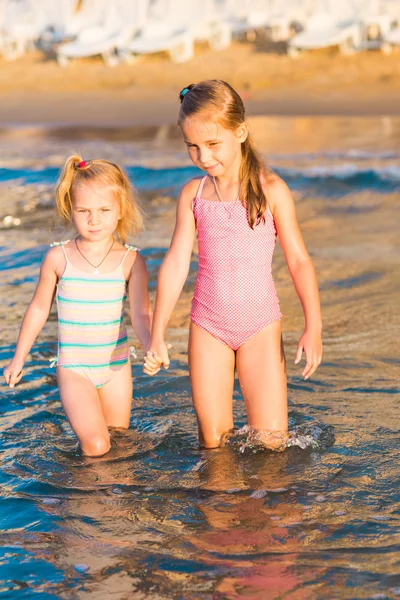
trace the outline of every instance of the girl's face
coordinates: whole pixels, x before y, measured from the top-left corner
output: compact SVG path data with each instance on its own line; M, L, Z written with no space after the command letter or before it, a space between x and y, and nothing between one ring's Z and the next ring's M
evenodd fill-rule
M72 192L73 206L72 221L77 231L82 238L91 241L102 241L113 235L117 228L118 222L121 217L120 205L115 193L115 190L109 186L93 183L83 183L75 185Z
M241 124L236 131L226 129L219 123L210 121L206 121L199 118L187 118L182 123L181 128L190 158L194 164L212 176L219 177L225 175L231 174L235 175L240 167L242 158L241 151L241 145L245 140L247 136L247 127L246 123Z

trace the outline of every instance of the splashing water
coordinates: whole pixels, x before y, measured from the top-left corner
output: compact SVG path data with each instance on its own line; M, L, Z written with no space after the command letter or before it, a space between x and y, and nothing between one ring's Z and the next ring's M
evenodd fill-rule
M322 450L327 448L334 443L334 432L333 427L322 423L315 423L313 424L296 426L287 432L275 432L259 430L254 429L246 425L236 432L225 437L223 445L238 448L241 453L249 452L269 451L282 452L287 449L293 447L297 447L303 450L309 449L316 450Z

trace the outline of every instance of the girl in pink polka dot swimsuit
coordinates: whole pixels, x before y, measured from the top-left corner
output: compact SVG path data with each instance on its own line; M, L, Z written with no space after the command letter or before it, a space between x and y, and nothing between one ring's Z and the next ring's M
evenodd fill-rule
M168 321L188 275L195 234L198 240L198 275L192 304L189 343L189 367L194 407L197 417L201 444L208 448L218 447L233 429L232 399L235 367L238 375L247 410L248 424L267 447L278 450L285 447L288 425L286 369L282 341L279 303L271 273L271 264L277 234L284 251L290 273L304 310L305 328L298 345L295 362L299 362L304 350L307 361L302 373L305 379L312 375L320 363L322 354L320 302L315 272L298 226L292 195L284 182L263 164L250 139L242 99L228 83L218 80L208 80L183 88L180 95L181 103L179 123L191 161L206 173L204 177L191 179L183 188L178 201L176 225L170 247L160 269L151 342L145 358L144 371L152 376L163 366L168 369L169 359L164 334Z

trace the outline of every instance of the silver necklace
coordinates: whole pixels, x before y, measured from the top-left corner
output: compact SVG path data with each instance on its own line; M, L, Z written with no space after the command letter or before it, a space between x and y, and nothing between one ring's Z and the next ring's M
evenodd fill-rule
M234 208L239 199L240 191L240 185L239 187L238 194L236 200L232 202L229 202L229 204L232 204L232 210L229 210L227 206L227 202L223 202L216 180L214 176L212 176L212 178L217 195L219 200L222 204L228 215L228 218L231 218L233 213Z
M78 251L84 259L87 262L95 269L93 274L98 274L100 273L99 268L111 251L113 247L115 242L115 241L114 237L112 243L109 249L101 261L98 265L95 265L88 260L84 255L79 248L76 237L75 240L75 244Z

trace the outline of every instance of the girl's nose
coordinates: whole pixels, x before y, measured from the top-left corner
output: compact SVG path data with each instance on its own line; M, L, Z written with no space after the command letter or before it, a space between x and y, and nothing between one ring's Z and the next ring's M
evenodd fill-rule
M100 219L99 215L96 213L91 213L89 218L89 222L91 225L99 223Z
M198 157L201 164L206 165L209 161L210 157L210 153L209 149L199 149Z

